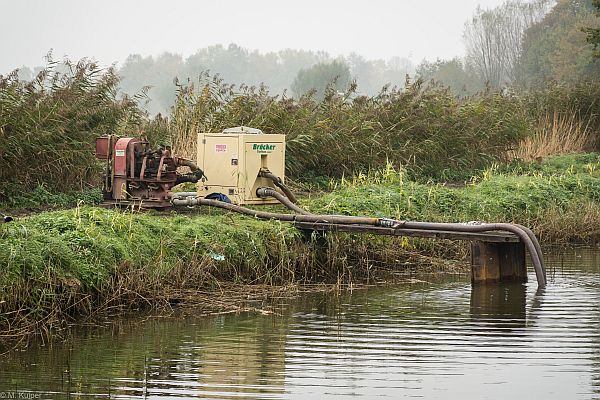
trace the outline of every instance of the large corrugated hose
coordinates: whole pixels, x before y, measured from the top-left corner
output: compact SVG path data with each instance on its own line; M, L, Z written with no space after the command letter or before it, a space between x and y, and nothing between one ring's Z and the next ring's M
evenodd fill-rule
M259 176L273 180L274 185L278 187L293 204L298 204L298 200L288 187L283 183L281 178L275 175L267 170L264 169L259 172Z
M272 188L259 188L256 193L258 197L264 198L265 197L272 197L276 199L281 203L291 210L299 214L309 215L310 213L292 202L289 198L283 195Z
M292 222L325 223L339 225L365 225L392 228L397 230L408 229L420 229L436 231L449 231L471 233L498 231L510 232L517 236L526 247L531 257L539 287L546 287L547 280L541 247L534 233L528 228L518 224L498 223L442 223L405 221L381 218L374 218L334 215L319 215L310 213L297 205L297 200L284 196L271 188L259 188L256 193L260 197L272 197L297 214L276 213L261 211L219 201L193 197L187 193L180 195L175 194L172 199L173 205L187 206L204 205L221 208L262 219L273 219ZM261 171L261 176L272 179L274 183L282 181L268 171ZM284 193L290 192L286 187Z

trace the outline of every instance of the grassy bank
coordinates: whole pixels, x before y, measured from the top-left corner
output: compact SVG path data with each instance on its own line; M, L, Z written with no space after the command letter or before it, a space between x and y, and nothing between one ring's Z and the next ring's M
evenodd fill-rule
M333 192L314 200L310 205L312 210L325 213L385 216L400 219L445 222L455 222L476 220L489 222L496 221L519 223L531 227L544 243L593 242L600 240L600 159L598 153L549 157L541 163L515 163L511 165L495 166L472 178L471 183L458 187L441 184L424 184L408 180L405 173L390 168L386 171L357 176L338 185Z
M461 260L465 267L466 244L460 243L342 234L324 238L306 236L287 224L273 221L261 221L209 209L193 214L168 214L136 213L81 206L73 209L39 213L0 227L0 327L19 335L21 330L48 328L71 319L92 316L101 310L149 307L169 303L177 291L216 288L223 282L277 285L316 282L347 283L378 279L391 270L402 271L411 266L443 263L442 259ZM302 199L303 205L314 212L377 216L429 221L470 221L518 222L532 227L545 243L576 241L597 241L600 237L600 159L598 153L549 158L540 164L521 164L490 169L465 186L451 187L440 184L423 184L408 180L405 173L391 169L334 182L331 192Z

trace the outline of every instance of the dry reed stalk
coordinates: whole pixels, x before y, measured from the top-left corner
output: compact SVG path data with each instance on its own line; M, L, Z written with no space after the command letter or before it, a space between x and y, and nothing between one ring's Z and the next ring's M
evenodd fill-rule
M542 117L539 118L534 134L529 136L520 142L517 148L509 153L509 157L513 159L520 159L524 161L539 161L545 157L558 154L566 154L582 152L590 150L595 147L595 139L590 124L590 119L586 122L581 119L578 112L572 109L564 113L555 110L551 113L547 113Z

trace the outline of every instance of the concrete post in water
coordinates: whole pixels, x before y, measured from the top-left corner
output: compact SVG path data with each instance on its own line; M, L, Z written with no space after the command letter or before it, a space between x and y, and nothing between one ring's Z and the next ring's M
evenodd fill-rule
M482 284L502 282L527 282L526 258L525 247L523 243L519 242L502 243L494 242L474 241L471 245L471 254L472 284Z

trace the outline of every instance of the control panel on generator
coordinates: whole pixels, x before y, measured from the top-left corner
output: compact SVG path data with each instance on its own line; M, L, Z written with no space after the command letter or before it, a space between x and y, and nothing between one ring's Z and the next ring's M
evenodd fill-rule
M278 203L277 199L266 197L261 198L257 194L257 189L268 187L279 191L272 180L261 175L268 172L280 178L282 183L285 178L285 134L264 134L261 130L242 126L226 129L220 133L198 133L198 153L197 164L204 173L205 177L198 184L198 193L199 197L205 197L214 193L226 195L234 204L274 204Z

